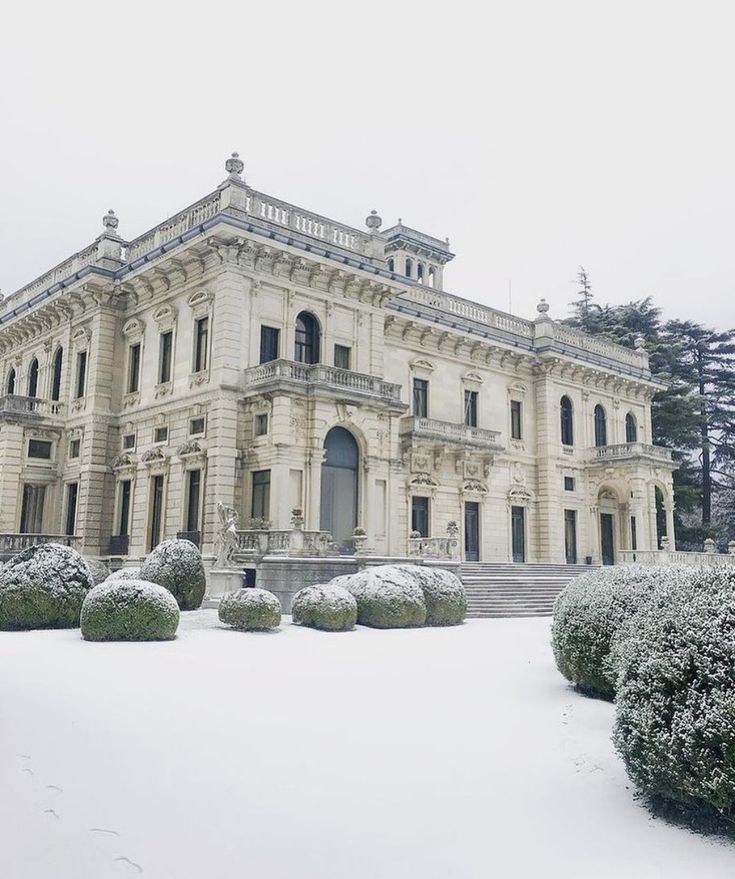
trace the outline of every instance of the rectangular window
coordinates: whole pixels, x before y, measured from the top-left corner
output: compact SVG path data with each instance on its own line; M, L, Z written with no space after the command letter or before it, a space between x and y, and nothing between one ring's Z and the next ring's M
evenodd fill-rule
M164 480L163 475L156 475L151 478L150 499L151 507L150 530L150 549L155 548L161 541L163 522L163 502Z
M208 353L209 317L204 317L195 321L195 336L194 359L194 372L200 372L207 369Z
M418 532L421 537L429 537L429 498L425 497L412 497L411 522L411 528L412 532Z
M75 535L76 516L78 493L78 483L74 482L67 485L66 494L66 510L65 535Z
M567 564L577 564L577 533L576 510L564 510L564 517L565 551Z
M574 477L568 476L564 476L564 491L575 491L575 481Z
M472 427L478 427L478 391L464 390L464 425Z
M128 380L127 393L133 393L139 391L140 368L141 346L140 342L129 347Z
M78 459L80 456L80 439L74 439L70 441L69 452L69 459Z
M120 483L119 492L119 505L118 534L121 536L129 536L131 499L131 480L125 480Z
M511 439L522 440L522 407L521 401L511 400L510 405L511 427Z
M635 551L637 548L637 530L636 517L632 515L630 520L631 536L631 549Z
M188 474L187 497L186 530L190 532L199 532L199 514L201 487L201 470L190 470Z
M202 416L201 418L196 418L191 420L189 424L189 436L199 436L204 434L205 430L205 420Z
M173 331L170 330L160 334L159 345L159 371L158 380L159 384L167 383L171 381L172 369L172 359Z
M258 413L255 417L255 436L257 437L265 435L268 433L268 413Z
M269 519L270 495L270 488L271 474L270 470L253 471L252 480L252 495L251 516L255 519Z
M428 381L423 379L414 378L413 383L413 415L416 417L428 417Z
M20 533L43 533L43 525L45 494L46 488L42 485L25 484L23 488L20 528Z
M350 370L351 368L351 348L343 345L335 344L334 349L334 363L335 367Z
M78 399L84 397L86 388L87 354L86 350L77 354L77 365L76 376L75 397Z
M51 460L52 444L50 441L35 440L31 438L28 445L28 457L33 458L47 460Z
M122 448L125 450L134 449L135 447L136 438L135 434L127 434L122 436Z
M154 443L162 443L168 441L168 427L160 427L154 429Z
M260 350L260 363L265 363L277 359L279 355L279 344L280 330L272 327L261 325Z

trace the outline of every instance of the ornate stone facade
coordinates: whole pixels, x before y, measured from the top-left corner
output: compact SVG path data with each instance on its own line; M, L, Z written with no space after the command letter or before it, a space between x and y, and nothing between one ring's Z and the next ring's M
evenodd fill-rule
M363 232L257 192L244 182L242 161L235 155L226 163L227 178L213 193L130 243L122 239L112 210L103 219L103 234L91 245L0 303L0 533L71 534L88 554L142 556L156 541L183 532L200 540L204 553L214 556L219 528L218 503L237 512L241 525L267 519L274 530L290 528L293 508L302 509L305 531L330 531L342 548L357 543L381 555L406 556L417 538L444 540L457 523L460 556L488 561L556 562L613 559L621 549L656 549L665 532L673 543L670 452L651 445L650 401L656 389L642 345L633 351L554 323L543 300L536 321L527 321L442 291L445 266L453 257L446 242L399 224L381 233L381 219L371 211Z

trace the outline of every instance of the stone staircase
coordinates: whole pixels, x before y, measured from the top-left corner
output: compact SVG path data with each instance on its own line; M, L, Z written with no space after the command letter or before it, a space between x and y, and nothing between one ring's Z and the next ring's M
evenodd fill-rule
M594 569L586 565L468 563L461 564L459 575L465 587L468 601L468 617L477 618L522 617L551 616L556 596L572 578Z

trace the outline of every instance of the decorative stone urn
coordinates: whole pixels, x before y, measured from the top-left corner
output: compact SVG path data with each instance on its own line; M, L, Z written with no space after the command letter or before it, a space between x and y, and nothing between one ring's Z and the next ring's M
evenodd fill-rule
M706 538L704 542L704 552L708 554L712 554L716 553L716 545L714 539L710 538Z

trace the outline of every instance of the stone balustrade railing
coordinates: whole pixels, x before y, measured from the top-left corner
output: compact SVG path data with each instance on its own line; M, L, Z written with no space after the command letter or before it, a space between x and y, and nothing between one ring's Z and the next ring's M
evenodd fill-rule
M235 558L274 555L309 557L328 557L336 554L332 535L325 531L304 531L299 529L281 530L246 530L237 530L237 544L234 552Z
M496 449L500 449L500 432L477 427L473 427L460 423L447 422L435 419L412 416L406 416L400 420L399 433L402 437L408 435L420 438L441 440L445 442L467 444Z
M385 399L392 402L400 403L401 386L377 377L323 364L304 364L282 359L278 359L246 369L244 373L245 388L255 388L281 379L292 382L329 387L333 389L362 393Z
M457 537L417 537L419 538L408 537L408 555L411 557L429 559L456 559L459 555L459 542Z
M729 554L713 552L691 552L675 550L623 550L618 553L619 561L624 564L663 565L712 566L735 565L735 554Z
M35 545L51 543L58 543L67 546L75 547L81 538L73 535L64 535L29 533L0 533L0 559L7 558Z
M588 452L588 457L594 461L602 460L607 461L626 458L647 458L668 463L672 462L672 450L665 447L637 442L592 447Z
M553 323L553 338L556 342L607 358L615 360L639 368L643 365L641 356L639 352L615 343L598 336L588 335L573 328L557 323Z
M44 416L54 416L63 415L65 404L59 401L54 401L33 397L29 397L18 395L11 394L0 397L0 415L7 413L34 414Z
M182 211L174 215L158 226L133 240L126 247L126 260L130 263L190 230L195 228L218 213L220 209L221 199L221 192L218 190Z

